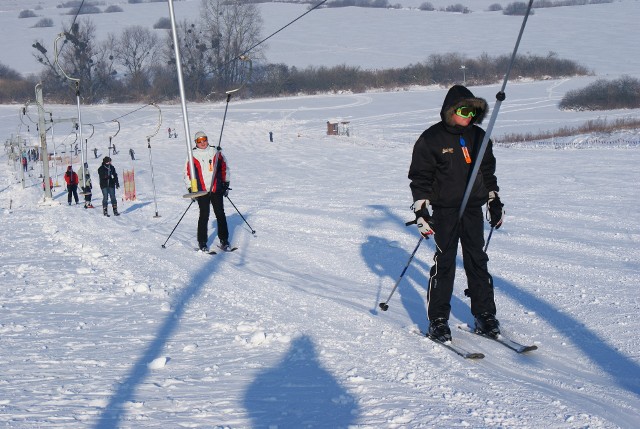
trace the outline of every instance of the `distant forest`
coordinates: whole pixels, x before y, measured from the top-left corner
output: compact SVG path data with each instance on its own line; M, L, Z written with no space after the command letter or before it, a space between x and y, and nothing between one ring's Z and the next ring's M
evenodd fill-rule
M446 87L460 82L470 86L493 84L502 81L511 56L491 56L484 54L477 58L468 58L458 54L430 55L424 62L400 68L376 70L364 70L359 67L343 65L331 67L308 67L301 69L283 64L253 65L251 72L244 75L247 79L239 96L245 98L273 97L306 94L332 93L346 91L358 93L377 89L390 90L415 86L439 85ZM121 79L113 74L102 74L95 77L102 82L87 82L92 87L90 91L83 87L86 81L80 80L80 93L84 103L155 102L173 101L180 97L175 64L163 66L156 66L141 86L139 81ZM528 55L518 56L511 72L512 79L530 79L539 80L591 74L586 68L573 61L559 58L553 52L545 56ZM0 103L23 103L33 97L35 85L43 76L21 76L18 72L0 64ZM75 103L75 87L60 77L44 73L43 89L48 103ZM190 86L185 81L185 90L190 101L224 100L224 88L216 89L213 79L209 81L205 78L196 86Z

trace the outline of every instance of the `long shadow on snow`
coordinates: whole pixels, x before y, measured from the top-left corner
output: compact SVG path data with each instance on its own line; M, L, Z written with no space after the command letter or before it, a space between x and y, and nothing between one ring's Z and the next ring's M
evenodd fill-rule
M293 341L289 350L280 363L273 368L267 369L258 374L244 394L243 405L252 421L251 428L268 428L272 427L293 428L326 428L331 429L346 428L357 423L360 412L354 397L340 385L329 372L322 368L313 343L308 336L303 336Z
M134 363L133 367L127 376L117 384L116 390L110 399L94 428L98 429L111 429L118 428L121 421L126 412L125 404L135 399L136 389L145 380L149 373L148 363L161 356L166 343L173 335L182 317L189 302L197 296L209 278L215 274L220 260L213 256L210 262L204 265L193 277L191 281L174 300L171 306L173 310L167 314L164 321L158 330L153 341L148 346L138 361Z
M494 285L496 289L527 307L556 328L565 335L593 361L604 371L614 378L620 387L636 395L640 395L640 366L628 357L622 354L609 345L595 333L591 331L581 322L553 307L554 306L506 281L494 276Z

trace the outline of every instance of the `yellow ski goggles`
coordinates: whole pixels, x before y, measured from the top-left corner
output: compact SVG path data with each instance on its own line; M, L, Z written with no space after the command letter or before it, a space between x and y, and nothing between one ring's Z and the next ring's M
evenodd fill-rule
M457 108L455 114L463 118L472 118L476 116L476 112L475 108L471 107L462 106L462 107Z

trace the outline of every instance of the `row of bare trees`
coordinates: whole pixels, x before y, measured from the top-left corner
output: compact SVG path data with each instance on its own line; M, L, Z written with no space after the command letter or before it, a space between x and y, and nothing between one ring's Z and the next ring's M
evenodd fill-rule
M267 64L262 55L260 41L262 19L255 4L240 0L201 0L199 20L177 22L186 96L193 101L211 101L224 99L226 91L248 81L246 95L253 97L344 91L362 92L372 88L394 88L412 85L449 85L456 83L483 85L500 81L510 60L508 55L494 57L485 53L474 59L455 53L430 55L425 61L400 68L381 70L363 70L358 66L310 67L302 69L281 64ZM42 81L45 95L50 102L75 102L75 82L70 81L65 75L79 80L80 95L85 103L156 102L177 99L179 92L171 29L153 30L139 26L128 27L119 35L109 34L106 40L97 41L95 25L87 18L63 30L64 37L57 50L45 48L43 40L33 43L35 57L43 66L43 71L34 80ZM547 56L520 55L513 65L512 76L539 79L588 74L588 70L573 61L560 59L551 51ZM0 102L22 102L33 95L33 81L16 78L15 74L3 73L0 66ZM248 51L253 61L252 74L248 76L247 63L237 59Z
M177 91L177 77L174 52L170 30L160 35L156 31L140 26L127 27L120 35L109 34L106 40L96 41L96 26L87 18L69 27L63 28L64 42L60 43L57 53L45 48L45 42L38 40L33 45L35 58L45 67L38 78L42 81L48 97L60 101L73 98L75 93L69 94L69 81L64 75L80 80L81 95L86 102L117 102L174 97ZM191 22L186 20L176 24L182 59L185 84L189 96L197 99L221 92L243 79L244 64L234 59L259 42L262 20L256 5L239 0L202 0L198 20ZM254 58L262 54L259 47L250 52Z

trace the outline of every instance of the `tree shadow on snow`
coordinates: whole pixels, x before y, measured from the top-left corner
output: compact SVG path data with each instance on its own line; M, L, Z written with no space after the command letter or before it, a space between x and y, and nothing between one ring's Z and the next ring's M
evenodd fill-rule
M494 285L496 289L527 307L541 318L558 329L561 333L567 337L595 363L615 380L620 387L636 395L640 395L640 365L610 346L606 341L590 330L581 322L555 308L552 304L546 302L532 294L504 280L494 276Z
M148 364L157 358L162 356L167 341L171 338L179 324L187 306L201 291L207 283L208 279L216 273L220 259L212 258L210 262L204 265L193 277L191 281L175 298L171 304L171 310L166 316L164 321L160 326L154 338L140 357L133 365L129 373L116 385L115 390L108 403L99 418L96 429L111 429L118 428L121 421L126 414L128 402L135 400L136 390L145 380L149 374Z
M273 368L265 370L258 374L244 394L243 405L252 421L251 428L322 428L333 429L349 427L357 422L360 411L354 397L340 385L330 373L321 367L313 342L308 336L303 336L293 341L289 350L280 363Z

